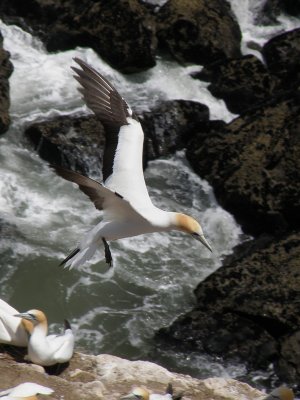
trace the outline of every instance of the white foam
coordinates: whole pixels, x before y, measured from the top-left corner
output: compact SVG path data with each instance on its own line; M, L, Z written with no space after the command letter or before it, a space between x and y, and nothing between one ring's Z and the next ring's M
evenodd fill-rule
M254 49L250 43L253 42L261 46L262 46L273 37L284 32L300 27L300 19L281 14L277 19L278 23L274 23L273 25L259 25L257 21L259 20L258 17L263 7L265 2L260 0L246 0L242 1L236 0L228 0L237 19L242 32L242 45L241 45L243 54L254 54L263 61L262 57L260 52Z
M80 344L90 351L132 356L145 355L150 346L149 341L156 329L168 324L179 314L193 306L193 289L198 283L220 266L222 257L230 252L233 246L241 241L241 231L231 216L217 205L211 187L192 172L182 152L168 159L151 162L145 174L154 203L160 207L185 212L200 220L205 234L213 249L213 255L199 243L180 233L156 234L127 239L111 244L115 267L109 271L103 260L103 253L79 270L58 270L57 265L76 245L82 234L93 226L99 219L99 214L87 198L70 184L57 177L30 147L21 135L25 124L57 114L65 114L85 110L76 89L76 82L69 67L74 56L83 58L110 79L132 106L145 110L152 106L160 99L179 99L194 100L208 105L213 119L229 120L234 116L226 110L223 102L213 98L207 90L207 84L193 79L188 75L200 66L183 67L172 61L157 59L157 66L148 71L128 77L112 69L90 49L78 49L48 55L41 42L19 28L0 23L5 48L10 51L15 71L10 79L11 89L11 114L14 121L9 132L0 139L0 195L1 218L16 225L16 233L13 239L1 240L3 280L0 278L4 292L12 292L21 304L24 297L35 307L44 303L56 316L63 308L72 319ZM253 12L251 8L256 2L245 3L233 1L245 29L244 44L249 37L259 37L259 32L265 35L267 28L259 29L253 25ZM53 304L46 301L47 297L53 299ZM41 282L44 276L48 284ZM34 281L35 275L39 281Z

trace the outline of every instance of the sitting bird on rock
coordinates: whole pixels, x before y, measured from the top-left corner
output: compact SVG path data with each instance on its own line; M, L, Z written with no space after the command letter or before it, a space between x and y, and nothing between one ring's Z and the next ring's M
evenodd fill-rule
M28 354L25 358L33 363L43 366L50 366L55 364L68 362L72 357L74 349L74 336L69 323L65 319L65 330L63 334L56 335L54 334L47 336L48 330L48 325L46 316L42 311L33 309L26 312L14 315L16 316L32 322L33 326L28 345Z
M19 312L4 301L5 300L0 299L0 343L16 346L25 347L28 345L28 341L29 335L33 329L33 325L30 321L18 318L14 315Z
M166 392L163 394L158 394L150 393L150 391L149 390L145 388L139 387L134 388L132 392L129 394L122 397L121 396L121 400L181 400L183 397L182 393L178 394L174 394L173 390L173 386L170 382L167 387Z
M94 112L105 128L105 137L106 141L103 159L103 184L77 173L59 166L53 166L58 175L78 185L81 191L87 195L98 210L103 210L103 220L84 236L77 247L61 264L71 267L77 267L84 263L92 257L99 246L104 245L106 262L112 266L112 258L109 246L107 242L119 239L155 232L167 232L173 230L184 232L200 242L211 251L211 247L205 239L201 226L194 218L181 213L164 211L154 206L149 196L143 173L143 148L144 134L140 122L129 106L110 82L97 71L80 59L76 58L74 60L81 68L72 67L77 74L75 77L81 86L80 91L89 108Z
M15 400L26 398L32 400L37 400L37 395L39 394L48 395L53 393L54 391L50 388L35 383L29 382L25 382L14 387L0 392L0 396L1 400L12 400L17 399Z

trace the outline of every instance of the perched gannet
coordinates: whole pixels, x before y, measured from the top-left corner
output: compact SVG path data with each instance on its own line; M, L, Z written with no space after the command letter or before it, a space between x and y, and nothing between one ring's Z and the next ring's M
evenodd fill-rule
M39 394L49 395L49 394L53 393L53 389L38 384L29 382L25 382L14 387L0 392L0 396L1 400L5 400L3 399L9 400L26 398L32 400L33 400L37 399L36 395Z
M36 364L44 366L50 366L55 364L68 362L72 357L74 349L74 336L69 323L65 320L65 333L58 335L47 335L48 329L48 325L46 316L42 311L33 309L24 313L16 314L17 317L23 318L32 322L34 327L29 340L28 347L28 352L27 359Z
M6 344L23 347L26 347L28 343L28 338L33 328L33 324L29 321L15 317L15 314L19 312L16 310L7 303L0 298L0 343Z
M103 185L78 173L57 166L53 166L57 173L64 178L77 184L81 190L85 193L99 210L103 210L103 220L84 236L79 245L61 264L71 267L77 267L92 257L98 247L104 243L106 262L111 266L112 258L107 241L115 240L147 233L163 231L178 230L189 234L203 244L211 251L211 248L205 238L200 224L191 217L181 213L163 211L153 205L148 193L144 178L142 160L144 133L137 117L126 102L112 85L98 72L80 59L74 58L81 68L71 67L77 73L75 77L82 87L79 89L88 106L96 115L105 127L106 141L103 160Z
M146 388L138 387L134 388L132 392L129 394L125 396L121 397L121 399L126 400L181 400L182 398L182 394L180 394L174 395L172 385L169 383L166 390L165 394L154 394L149 392Z
M280 387L275 389L262 400L292 400L294 399L294 395L293 390L285 386L280 386Z

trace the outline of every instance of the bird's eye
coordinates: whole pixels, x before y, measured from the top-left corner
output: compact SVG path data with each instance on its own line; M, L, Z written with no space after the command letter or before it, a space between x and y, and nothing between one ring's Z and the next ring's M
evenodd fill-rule
M36 316L34 314L30 313L27 314L29 315L31 319L36 320Z
M192 236L197 237L201 236L198 234L200 233L195 232L194 233L193 231Z

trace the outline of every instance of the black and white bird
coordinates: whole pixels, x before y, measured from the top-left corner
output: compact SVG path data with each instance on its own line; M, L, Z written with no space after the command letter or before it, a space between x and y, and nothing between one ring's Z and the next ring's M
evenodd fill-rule
M71 67L77 73L75 77L81 86L79 89L88 107L93 111L104 126L106 142L103 160L103 184L80 174L57 166L53 167L59 175L68 180L77 184L82 191L88 196L98 210L103 210L103 220L83 237L78 246L61 264L71 267L77 267L83 264L92 257L99 246L104 245L106 262L111 265L112 259L108 241L154 232L165 232L173 230L183 231L199 241L211 251L211 247L205 239L201 226L194 218L181 213L164 211L154 206L149 196L144 178L142 161L144 134L140 122L129 106L110 82L97 71L80 59L74 58L75 62L82 68Z
M178 394L174 394L173 387L171 383L169 383L167 387L166 392L163 394L158 394L152 393L147 389L143 387L138 387L134 388L132 392L122 397L121 396L121 400L181 400L183 397L182 393Z
M28 345L29 336L33 329L33 325L30 321L18 318L14 315L19 312L11 306L6 302L0 298L0 343L16 346L25 347Z
M13 387L0 392L0 399L3 400L15 400L24 399L22 398L29 400L37 400L37 396L38 394L49 395L53 393L55 391L50 388L35 383L29 382L25 382Z
M30 321L33 325L33 329L30 336L28 344L28 352L26 359L36 364L43 366L50 366L59 363L66 363L71 359L74 351L74 345L75 339L69 323L65 320L65 330L63 334L54 334L48 335L48 324L46 316L42 311L33 309L23 313L17 314L14 316Z

